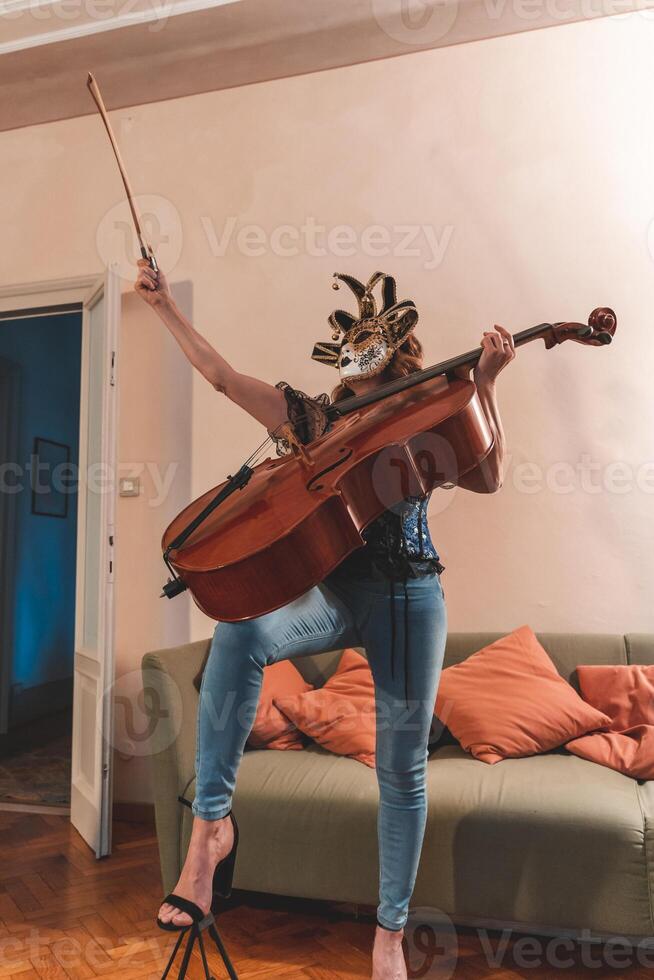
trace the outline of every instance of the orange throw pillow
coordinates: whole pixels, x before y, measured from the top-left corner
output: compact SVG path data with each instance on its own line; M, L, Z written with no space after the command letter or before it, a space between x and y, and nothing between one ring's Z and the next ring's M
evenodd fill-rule
M312 690L311 685L306 682L293 664L288 659L264 667L262 686L254 724L246 744L251 748L263 749L300 750L305 746L302 735L292 723L273 703L275 697L285 695L299 695Z
M368 660L356 651L348 649L343 652L338 668L321 688L291 697L274 697L274 703L299 730L333 753L351 757L371 767L375 766L376 734L374 684Z
M641 779L654 779L654 665L584 665L577 668L581 692L585 700L611 717L612 721L609 732L596 733L577 738L567 743L565 747L575 755L611 768L631 777Z
M472 655L464 661L443 670L436 699L436 716L475 758L493 764L507 758L533 755L550 750L592 730L610 727L611 718L587 704L561 676L529 626L524 625Z

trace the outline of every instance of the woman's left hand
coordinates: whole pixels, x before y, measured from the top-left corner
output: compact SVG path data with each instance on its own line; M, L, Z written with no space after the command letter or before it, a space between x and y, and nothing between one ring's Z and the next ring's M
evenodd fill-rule
M474 369L473 378L477 386L493 385L498 375L515 357L515 348L512 335L502 326L496 324L493 331L484 331L481 342L482 352L480 359Z

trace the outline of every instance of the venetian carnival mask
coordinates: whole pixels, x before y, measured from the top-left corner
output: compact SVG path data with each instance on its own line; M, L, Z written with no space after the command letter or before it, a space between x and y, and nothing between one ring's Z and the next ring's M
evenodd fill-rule
M377 271L365 285L354 278L343 274L334 274L334 280L340 280L349 286L358 301L358 317L342 310L336 310L329 316L329 322L333 329L332 342L319 342L315 344L312 354L313 359L337 368L342 382L350 385L360 379L371 377L381 372L390 362L395 352L404 342L417 323L418 313L412 300L397 302L395 278ZM381 283L381 303L379 309L373 291L377 283ZM335 281L332 288L339 289L339 284Z

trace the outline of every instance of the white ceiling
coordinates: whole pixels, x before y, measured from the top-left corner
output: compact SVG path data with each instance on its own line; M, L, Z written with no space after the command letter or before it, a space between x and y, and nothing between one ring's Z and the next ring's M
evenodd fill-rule
M603 16L654 5L654 0L607 0L596 4L581 0L559 0L537 4L532 0L84 0L83 5L66 0L0 0L0 131L95 112L85 84L89 69L96 75L108 108L118 108L416 52L422 50L574 22L593 16Z

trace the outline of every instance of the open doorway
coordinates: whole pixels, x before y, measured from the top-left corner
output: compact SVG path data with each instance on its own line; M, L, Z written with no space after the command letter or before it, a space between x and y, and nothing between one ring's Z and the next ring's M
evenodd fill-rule
M80 387L82 328L82 303L0 314L0 408L3 474L0 508L3 571L0 604L3 624L0 747L0 803L66 807L70 805L77 529L77 479L80 421Z
M0 777L0 808L70 804L70 821L99 858L111 852L112 708L110 693L114 677L114 583L118 330L120 311L120 281L112 264L104 275L0 288L0 381Z

